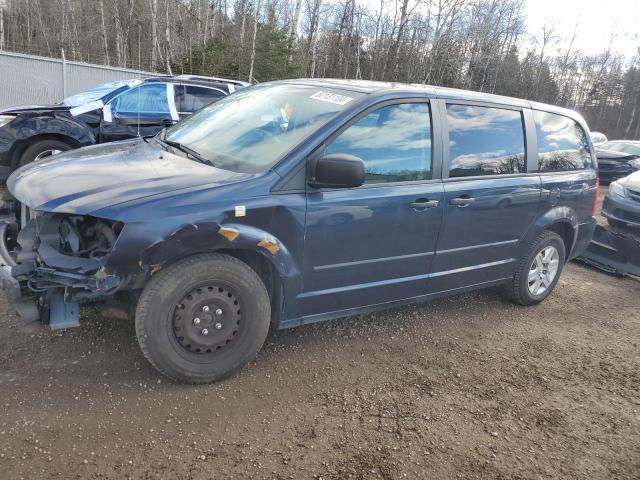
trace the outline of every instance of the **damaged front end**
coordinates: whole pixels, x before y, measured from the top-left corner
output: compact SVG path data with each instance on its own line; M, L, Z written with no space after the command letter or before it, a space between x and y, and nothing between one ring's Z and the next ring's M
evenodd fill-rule
M33 324L41 323L54 329L67 328L79 325L79 302L99 299L114 294L124 285L124 278L105 270L105 264L123 227L122 222L115 222L90 216L39 212L18 232L17 224L7 224L3 227L0 249L3 264L0 270L1 284L9 299L25 322Z

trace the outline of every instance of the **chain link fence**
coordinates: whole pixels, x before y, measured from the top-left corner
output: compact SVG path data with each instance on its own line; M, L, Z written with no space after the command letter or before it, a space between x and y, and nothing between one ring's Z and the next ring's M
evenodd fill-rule
M158 75L154 73L65 60L64 57L59 59L10 52L0 51L0 78L2 78L2 88L0 88L0 109L18 105L32 105L57 103L67 96L75 94L97 84L109 81L134 79Z

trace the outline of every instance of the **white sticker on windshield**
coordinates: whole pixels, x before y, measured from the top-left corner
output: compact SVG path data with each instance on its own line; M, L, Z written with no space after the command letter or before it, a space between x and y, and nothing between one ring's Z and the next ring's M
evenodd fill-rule
M310 98L321 101L335 104L340 105L344 105L353 100L354 98L329 92L319 91L310 96Z
M75 116L95 110L103 108L103 102L100 100L92 102L79 106L70 109L71 116Z

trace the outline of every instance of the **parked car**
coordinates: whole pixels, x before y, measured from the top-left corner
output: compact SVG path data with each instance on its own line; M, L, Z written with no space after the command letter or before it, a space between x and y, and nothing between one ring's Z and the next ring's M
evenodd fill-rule
M640 226L640 170L628 176L611 183L603 203L602 212L611 226L621 228L627 225Z
M134 310L137 337L144 355L163 373L178 381L198 383L224 379L255 357L271 327L286 328L496 286L519 305L536 305L553 291L565 263L582 252L591 240L598 186L595 159L585 121L574 112L539 103L466 91L360 81L292 80L264 84L245 89L202 110L155 137L84 148L20 168L8 180L9 191L37 213L17 234L3 235L0 252L9 266L0 270L7 295L25 321L43 323L55 328L77 325L80 302L101 301L124 316Z
M615 140L611 141L608 141L597 146L600 149L625 153L640 156L640 141L622 140Z
M640 170L640 154L626 153L621 151L607 150L600 148L596 148L596 153L597 157L600 180L604 182L610 182L628 175L636 171Z
M592 141L592 142L594 146L598 146L603 143L607 142L608 140L606 135L600 132L594 132L593 130L590 134Z
M101 84L65 99L60 104L49 106L30 106L9 108L0 112L0 178L6 178L15 168L60 152L84 146L142 136L154 135L164 128L232 92L250 84L233 80L196 76L182 75L173 77L157 77L140 80L117 81Z

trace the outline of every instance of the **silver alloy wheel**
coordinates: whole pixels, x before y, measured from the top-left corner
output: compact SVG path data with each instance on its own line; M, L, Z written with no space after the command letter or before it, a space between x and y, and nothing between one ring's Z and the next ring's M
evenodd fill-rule
M56 149L49 149L41 152L34 158L35 161L61 153L62 153L62 150Z
M529 271L528 278L528 289L531 294L537 296L544 294L553 282L557 274L559 266L559 254L556 248L552 246L547 246L540 251L535 257Z

